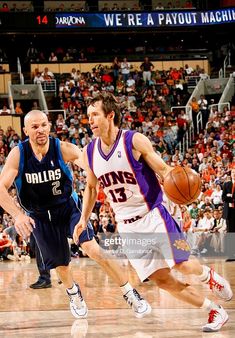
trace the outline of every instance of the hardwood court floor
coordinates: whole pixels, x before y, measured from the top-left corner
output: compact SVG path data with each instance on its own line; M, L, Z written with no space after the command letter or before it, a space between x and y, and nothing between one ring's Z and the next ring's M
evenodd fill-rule
M143 319L136 319L124 301L119 289L103 272L99 266L88 258L73 259L72 263L75 279L79 282L89 309L88 319L75 320L70 313L68 301L63 286L58 284L56 274L52 270L52 279L53 287L49 289L33 290L29 288L29 284L36 281L37 276L36 264L33 259L31 263L15 262L0 262L0 338L11 337L24 338L75 337L80 338L84 337L109 338L150 338L157 337L161 338L186 337L230 338L235 337L235 298L229 302L220 302L229 312L229 320L219 333L201 333L201 327L207 322L207 315L204 311L196 309L171 297L164 291L158 289L151 283L141 284L130 266L122 268L128 271L130 281L151 304L153 308L152 314ZM235 293L235 262L225 263L223 258L217 259L204 259L204 263L214 267L216 271L224 275L230 282ZM201 284L197 279L192 277L187 280L195 286L204 294L208 294L210 299L215 299L206 286ZM176 275L182 279L181 275Z

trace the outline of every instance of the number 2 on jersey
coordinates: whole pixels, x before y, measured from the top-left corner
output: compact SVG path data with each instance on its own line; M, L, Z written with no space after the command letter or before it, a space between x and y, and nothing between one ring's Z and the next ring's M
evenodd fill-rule
M56 181L52 183L52 188L53 186L52 191L53 195L58 195L62 194L62 191L59 189L58 189L60 186L60 181Z

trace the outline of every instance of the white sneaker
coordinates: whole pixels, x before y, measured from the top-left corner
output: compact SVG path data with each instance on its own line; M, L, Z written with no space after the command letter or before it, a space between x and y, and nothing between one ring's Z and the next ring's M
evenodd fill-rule
M74 294L69 294L67 290L67 293L70 299L70 308L72 315L76 318L86 318L88 314L88 309L86 304L84 300L83 299L79 286L76 283L78 290L78 292Z
M217 307L219 308L213 309L211 310L209 314L208 322L202 329L203 332L215 332L219 331L224 324L228 321L228 315L226 311L224 310L222 306Z
M209 279L207 282L207 283L214 294L218 297L226 301L228 301L232 299L233 295L229 282L222 277L218 274L211 268L209 274L210 274Z
M200 252L200 254L204 254L207 253L208 250L205 248L201 250L203 251Z
M137 318L142 318L147 315L151 313L151 309L152 310L150 305L147 301L142 298L136 289L135 289L128 291L123 297L133 310Z

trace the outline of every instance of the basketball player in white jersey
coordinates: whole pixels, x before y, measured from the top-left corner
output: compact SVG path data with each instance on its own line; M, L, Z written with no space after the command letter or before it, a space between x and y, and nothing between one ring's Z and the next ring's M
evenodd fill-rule
M81 216L80 205L80 200L73 189L72 174L69 169L67 163L75 161L80 165L81 151L75 145L49 137L50 127L47 116L43 111L32 110L25 117L25 132L28 138L17 147L13 148L8 157L0 176L0 204L15 220L15 228L22 237L27 238L32 233L39 249L44 270L55 268L67 292L70 303L71 312L75 318L85 318L88 312L86 304L83 299L79 285L75 283L70 268L70 252L67 237L72 237L73 231ZM151 312L151 307L127 281L127 276L119 264L106 254L106 250L101 250L94 238L94 230L89 222L88 227L79 239L81 247L85 250L90 257L94 259L121 288L125 300L132 308L136 317L140 319ZM19 198L25 213L16 205L8 191L14 181L17 188Z
M228 282L207 266L201 265L196 259L189 260L190 250L179 227L162 204L162 192L156 174L163 180L171 169L154 151L148 138L137 132L123 130L119 129L120 119L119 106L114 96L110 94L100 95L90 101L88 108L89 123L95 138L84 150L83 154L87 172L87 183L84 194L81 218L75 228L73 237L75 242L79 242L79 234L86 229L88 220L96 200L97 194L97 183L101 184L108 198L114 211L119 233L123 241L126 255L142 281L149 279L153 281L159 286L177 298L209 312L209 321L203 328L203 332L217 331L228 321L228 314L221 306L206 298L192 286L176 279L170 271L174 269L186 275L193 274L198 276L201 281L207 283L216 296L228 301L232 298L233 294ZM135 239L143 238L144 250L135 250L135 246L132 245Z

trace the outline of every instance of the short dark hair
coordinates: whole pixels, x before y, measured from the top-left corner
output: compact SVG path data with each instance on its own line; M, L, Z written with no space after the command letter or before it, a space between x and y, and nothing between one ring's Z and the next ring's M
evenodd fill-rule
M114 95L110 93L103 93L105 94L100 94L90 100L89 99L88 106L92 105L93 107L95 103L101 101L102 103L102 108L106 117L109 113L113 112L115 113L114 120L114 125L119 127L121 122L121 118L120 107L118 102Z

